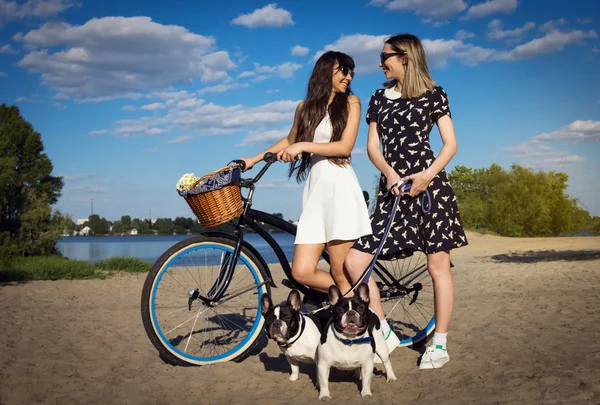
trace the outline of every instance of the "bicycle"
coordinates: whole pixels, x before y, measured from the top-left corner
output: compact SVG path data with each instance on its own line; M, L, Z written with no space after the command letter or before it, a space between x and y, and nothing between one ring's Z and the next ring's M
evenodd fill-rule
M239 187L250 190L246 197L242 197L243 209L232 233L208 231L177 243L162 254L153 265L142 288L141 309L143 324L149 338L164 361L176 365L204 365L227 361L240 361L248 355L263 331L264 318L261 311L261 296L277 287L268 265L260 253L243 238L246 227L257 233L273 250L287 278L281 281L284 286L298 289L309 302L327 302L327 295L309 288L294 280L289 262L279 244L259 223L265 223L292 235L296 235L296 226L278 217L251 208L256 184L276 160L276 155L267 153L263 160L265 164L255 178L239 179ZM389 261L376 260L372 263L373 275L378 285L388 322L401 339L400 346L414 346L424 343L434 329L433 286L427 271L426 256L419 251L412 256L401 260ZM321 258L329 264L329 258L325 250ZM234 281L242 285L231 285ZM233 161L241 165L242 161Z

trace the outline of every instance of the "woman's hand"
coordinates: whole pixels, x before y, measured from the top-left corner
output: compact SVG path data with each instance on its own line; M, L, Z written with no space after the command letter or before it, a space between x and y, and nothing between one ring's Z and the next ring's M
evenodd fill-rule
M277 155L278 160L286 162L292 162L297 159L298 155L305 151L303 149L304 147L303 142L299 142L294 144L293 144L279 152Z
M400 193L400 189L397 187L401 180L400 176L399 176L395 170L391 169L387 175L386 173L386 178L387 182L386 186L389 192L390 192L397 197Z
M425 191L435 176L436 175L427 170L423 171L407 176L401 179L405 182L411 180L412 184L411 188L409 192L409 196L413 197ZM400 192L404 193L404 187L403 185Z
M240 160L244 161L245 165L244 172L249 170L258 162L254 159L256 158L241 158L238 160Z

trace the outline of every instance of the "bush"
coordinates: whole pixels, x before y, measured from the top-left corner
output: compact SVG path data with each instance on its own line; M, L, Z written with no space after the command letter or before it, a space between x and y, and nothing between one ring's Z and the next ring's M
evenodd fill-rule
M120 257L114 257L95 263L98 269L111 271L138 272L149 272L152 264L141 260L136 258Z

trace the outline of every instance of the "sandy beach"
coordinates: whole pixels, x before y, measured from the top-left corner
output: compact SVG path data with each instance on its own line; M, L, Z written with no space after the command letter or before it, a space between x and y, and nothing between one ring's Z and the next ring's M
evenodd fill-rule
M417 364L420 353L408 348L398 348L391 356L398 381L388 384L379 365L372 381L373 398L360 398L359 383L348 372L332 371L330 389L334 404L366 403L381 404L600 404L600 237L562 238L506 238L468 233L470 245L453 252L456 304L448 345L451 361L441 369L419 371ZM238 364L233 362L201 367L175 367L164 363L146 336L140 317L140 296L145 274L116 276L107 280L73 281L42 281L0 286L0 404L239 404L295 404L318 403L314 365L303 365L298 382L288 382L289 365L273 341ZM272 290L275 300L284 299L290 291L280 284L283 274L279 266L271 266L278 288Z

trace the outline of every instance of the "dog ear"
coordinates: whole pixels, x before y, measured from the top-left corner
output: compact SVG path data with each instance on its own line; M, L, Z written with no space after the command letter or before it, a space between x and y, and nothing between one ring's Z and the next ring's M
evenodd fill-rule
M273 304L270 296L266 293L265 292L262 296L261 300L262 304L262 313L265 314L272 308Z
M287 302L291 305L294 310L299 311L301 307L301 298L299 293L298 290L294 289L289 293L288 297Z
M367 284L363 283L361 283L357 288L357 294L360 299L364 302L368 304L370 301L369 292L369 288Z
M328 293L329 301L329 302L331 306L335 306L338 302L341 297L341 292L337 286L335 285L330 286Z

